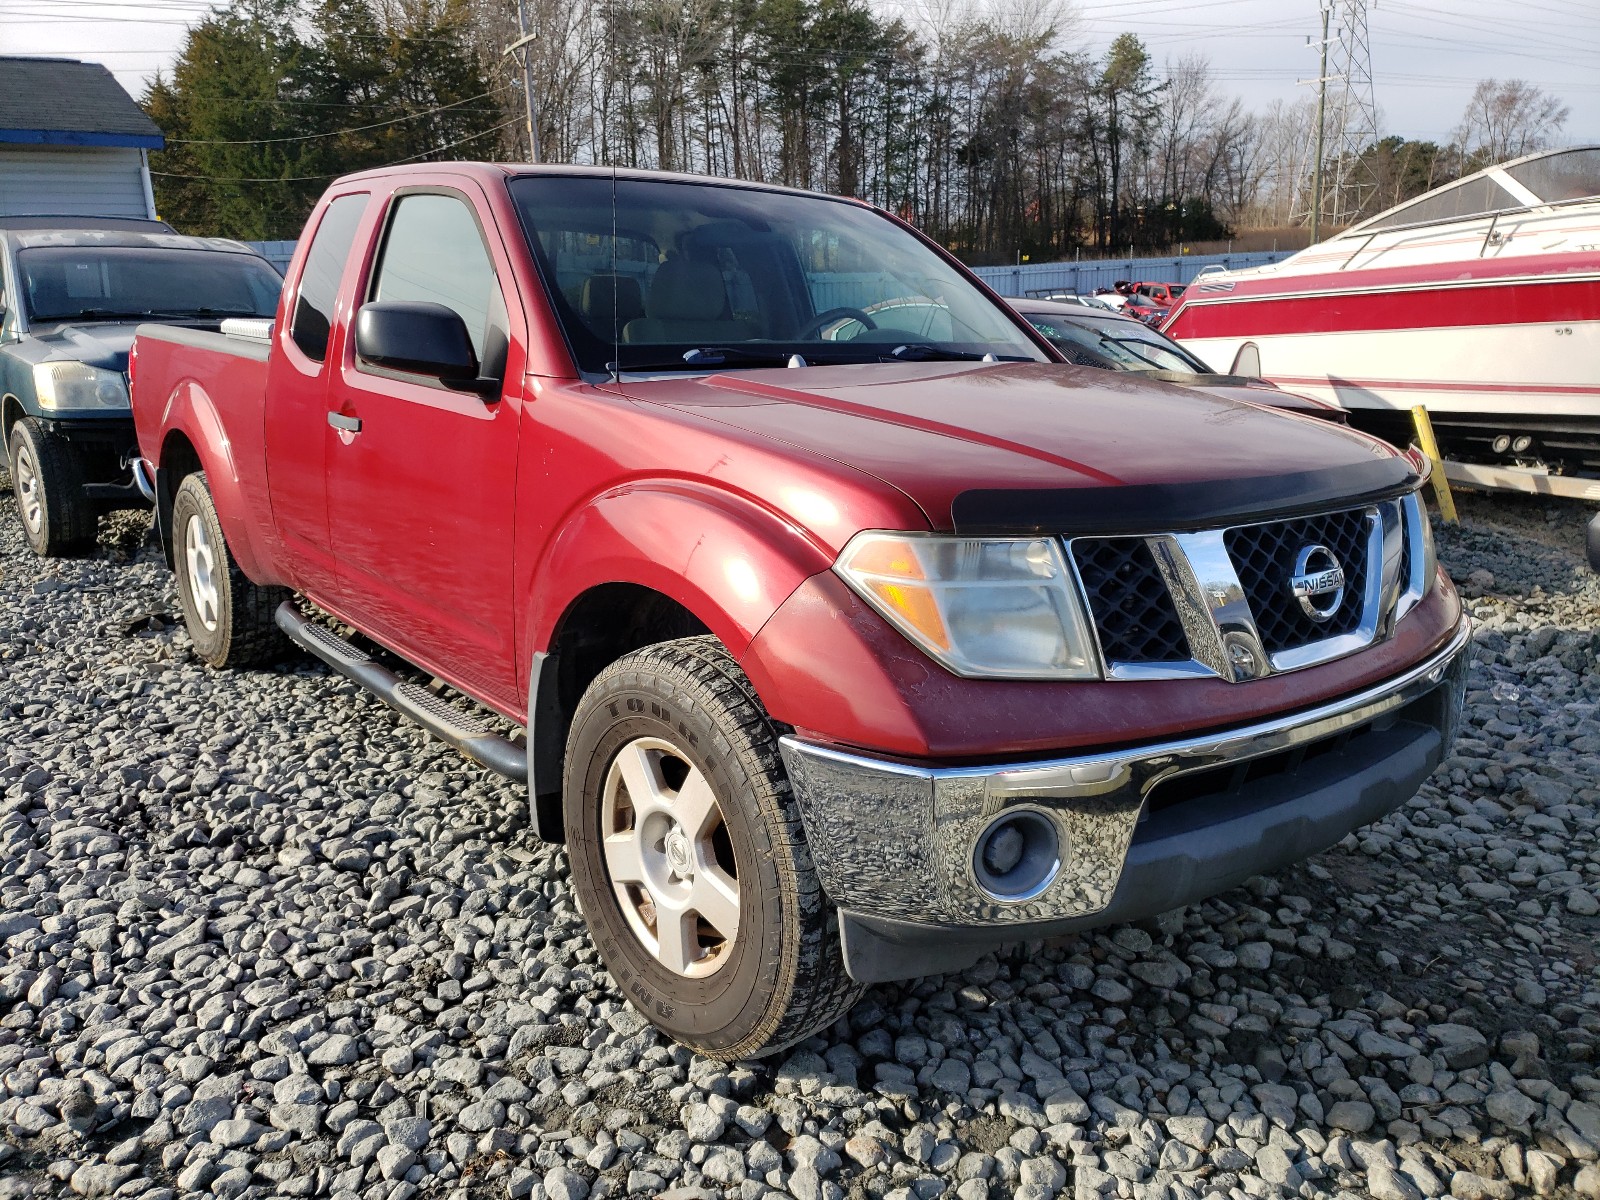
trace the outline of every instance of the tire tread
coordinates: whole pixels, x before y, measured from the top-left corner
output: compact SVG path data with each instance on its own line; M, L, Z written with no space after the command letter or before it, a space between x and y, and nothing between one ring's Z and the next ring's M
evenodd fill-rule
M174 499L174 541L178 538L181 525L176 516L178 501L191 486L198 489L203 514L212 525L216 543L226 566L226 599L229 611L227 643L220 658L202 655L215 667L228 669L266 666L281 660L291 644L276 624L275 611L292 594L287 588L259 585L250 580L238 566L225 541L204 470L183 477ZM181 546L175 545L174 552L178 557L177 570L183 571Z
M44 512L43 547L33 546L42 557L67 557L84 555L94 547L98 534L98 514L82 492L84 480L81 464L61 439L44 429L31 417L25 417L16 424L12 437L26 437L34 460L35 475L44 491ZM16 475L13 455L9 464L14 488Z
M716 637L702 635L652 645L624 656L602 671L592 687L599 690L645 677L670 680L674 689L690 694L701 707L711 700L734 725L734 733L756 757L760 776L751 779L755 802L762 813L781 887L796 903L783 906L787 924L774 985L774 1000L762 1021L734 1047L696 1048L713 1057L729 1060L779 1052L832 1024L855 1004L863 989L845 971L835 912L824 892L813 865L798 805L778 749L778 731L737 662ZM730 743L717 748L726 754L736 750Z

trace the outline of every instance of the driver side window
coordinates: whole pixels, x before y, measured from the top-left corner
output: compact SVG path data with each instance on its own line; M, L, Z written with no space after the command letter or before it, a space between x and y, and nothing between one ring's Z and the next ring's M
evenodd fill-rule
M497 332L503 341L503 304L493 265L470 207L457 196L433 193L415 193L402 196L396 201L370 298L377 301L427 301L442 304L462 316L479 362L489 366Z

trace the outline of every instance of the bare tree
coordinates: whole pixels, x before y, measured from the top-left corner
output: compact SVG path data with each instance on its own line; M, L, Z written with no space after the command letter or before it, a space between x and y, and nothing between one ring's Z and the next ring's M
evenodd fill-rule
M1463 168L1475 169L1545 148L1566 122L1571 110L1554 96L1518 78L1501 81L1490 78L1479 82L1463 114L1455 139L1463 159Z

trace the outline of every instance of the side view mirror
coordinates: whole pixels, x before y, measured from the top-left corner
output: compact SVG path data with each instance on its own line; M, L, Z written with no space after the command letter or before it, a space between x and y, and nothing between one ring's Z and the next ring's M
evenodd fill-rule
M479 377L479 363L463 319L454 310L435 302L391 301L364 304L357 313L355 336L356 355L363 361L377 367L429 376L452 388L486 394L498 390L499 381Z

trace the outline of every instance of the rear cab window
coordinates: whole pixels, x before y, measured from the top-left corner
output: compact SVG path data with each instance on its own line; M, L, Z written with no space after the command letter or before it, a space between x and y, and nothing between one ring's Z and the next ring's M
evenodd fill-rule
M340 196L331 201L317 226L300 277L290 331L292 342L309 358L319 363L325 360L339 286L362 218L370 198L365 192Z

